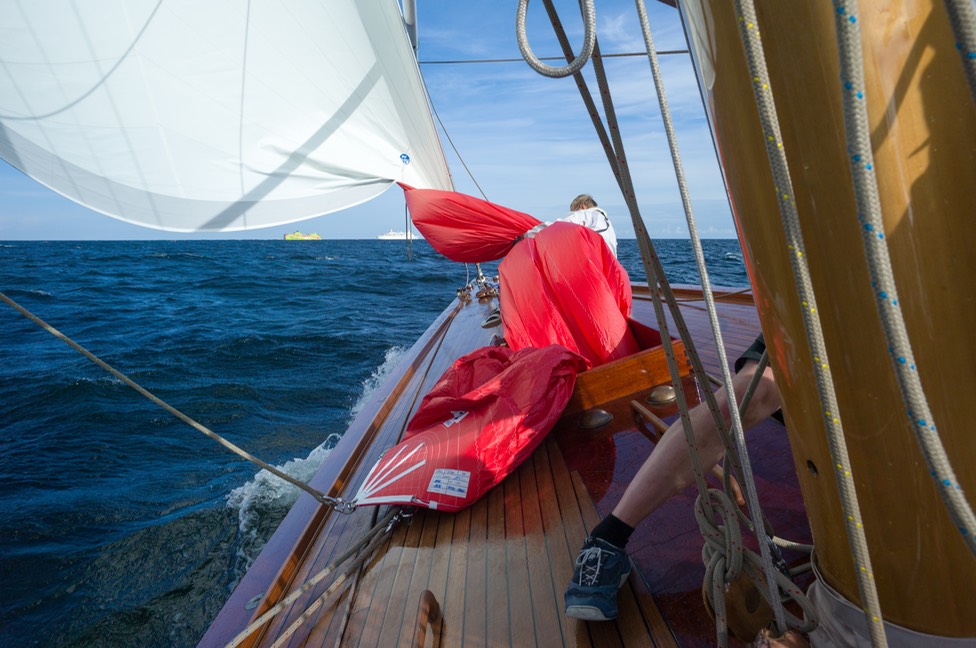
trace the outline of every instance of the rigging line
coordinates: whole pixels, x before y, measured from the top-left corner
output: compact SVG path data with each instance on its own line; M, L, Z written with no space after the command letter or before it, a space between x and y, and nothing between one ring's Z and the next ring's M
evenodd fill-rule
M347 513L352 511L352 507L342 499L330 497L275 467L257 458L165 402L44 321L0 291L0 299L12 307L37 325L65 343L145 397L189 425L222 445L239 456L310 494L318 501L334 508L338 511Z
M945 5L956 42L957 50L962 58L965 73L973 101L976 102L976 7L971 0L945 0Z
M594 69L599 85L608 125L613 136L613 145L607 144L605 134L601 137L608 159L628 206L641 251L641 258L650 285L659 285L669 301L668 305L682 335L688 342L688 352L700 381L705 381L705 372L676 303L662 266L641 218L630 174L598 45L595 44L593 56ZM674 350L667 332L667 324L658 292L652 291L656 315L665 345L665 352L681 415L683 432L689 445L694 445L693 433L676 363ZM717 515L709 495L710 491L704 479L702 467L697 453L691 452L690 456L701 502L708 498L710 504L701 511L708 522L714 525L713 518ZM554 28L568 59L572 54L557 14L550 0L546 0L545 4ZM716 615L716 630L721 646L727 642L727 622L723 600L713 605ZM742 566L742 551L736 550L725 553L734 563L726 569L717 574L727 581L735 580ZM724 421L713 394L706 390L706 400L719 430L724 431ZM585 103L588 95L581 74L577 73L575 78ZM589 113L599 135L604 124L592 108ZM729 462L739 475L743 473L735 455L730 453ZM802 592L791 584L786 590L793 596L802 596ZM770 558L765 563L769 565L770 581L780 573L772 570ZM765 556L769 553L768 543L760 543ZM724 561L723 556L716 556L716 560ZM790 625L803 626L797 621ZM724 442L727 448L729 444L726 437ZM796 619L789 614L791 622Z
M473 64L498 63L521 63L525 62L525 58L496 58L492 59L473 59L439 60L419 61L419 65ZM625 53L618 53L602 54L602 58L620 58L641 57L646 56L646 52L629 52ZM676 55L689 53L689 49L674 49L672 50L660 50L657 52L658 56ZM560 56L549 56L547 57L536 57L538 61L565 60L565 58Z
M717 349L725 348L716 308L712 295L711 284L698 231L669 106L660 68L657 60L644 0L637 0L636 3L671 156L699 273L714 341ZM751 519L756 536L768 531L768 523L763 516L747 450L742 422L742 415L756 387L768 360L764 354L759 369L747 389L741 408L737 404L730 371L727 363L720 363L723 380L729 387L726 391L731 417L731 440L728 434L721 435L726 448L730 447L728 441L733 440L737 451ZM787 631L786 616L774 579L767 577L768 600L772 608L780 636ZM763 572L768 575L772 574L774 567L770 548L766 542L760 542ZM724 423L719 429L725 431Z
M582 74L578 73L573 76L582 99L606 154L608 162L628 207L638 240L643 267L650 286L660 286L668 299L673 300L674 296L666 279L661 265L641 219L634 195L625 156L619 137L611 142ZM686 434L689 430L688 407L680 381L673 347L657 290L652 290L653 303L662 338L665 342L665 355ZM697 362L696 371L700 381L704 381L704 371L695 351L681 314L677 309L677 304L669 300L669 306L683 338L689 342L688 353L693 365ZM544 3L553 28L567 59L572 60L574 55L554 6L550 0L545 0ZM594 66L604 99L604 108L609 123L615 115L605 78L600 74L602 67L596 67L600 61L598 44L595 44ZM692 455L693 472L700 492L708 489L701 468ZM706 391L706 398L717 421L722 420L714 396ZM609 127L617 134L614 120Z
M686 350L696 377L701 384L707 381L707 375L665 273L662 265L641 218L626 158L616 125L614 109L605 77L602 72L601 58L595 58L594 65L604 102L604 109L616 138L611 142L582 74L573 75L580 94L608 160L609 165L628 207L638 241L643 268L648 278L648 285L658 286L667 304L680 336L685 342ZM546 8L558 39L567 59L572 59L573 53L557 13L549 0L545 0ZM673 356L667 322L659 305L660 295L654 289L652 298L658 323L664 334L666 357ZM720 429L724 427L724 421L713 394L706 390L705 399L713 418ZM681 388L677 388L679 410L688 411ZM677 386L676 365L669 360L669 369L672 373L672 382ZM735 457L731 456L732 469L741 475L741 470Z
M407 259L408 261L412 260L412 225L410 220L409 209L406 203L404 205L405 231L405 246L407 253Z
M353 584L363 565L383 543L388 540L386 536L401 519L399 515L391 519L386 528L386 533L375 536L336 578L325 591L311 603L307 607L290 625L277 636L271 648L280 648L285 645L304 623L341 587L345 584L350 575L354 576ZM329 607L334 606L339 600L335 600Z
M854 564L860 597L873 646L886 646L887 642L877 589L872 568L847 446L815 298L790 172L778 119L775 100L771 86L754 3L750 0L735 0L734 6L759 116L787 244L787 253L801 307L802 320L808 344L823 416L822 422L826 432L837 486L845 518L845 529Z
M489 201L485 193L469 168L455 145L431 100L430 105L431 109L451 147L454 152L472 181L478 189L484 200Z
M897 289L885 230L872 146L865 94L864 63L857 3L839 0L834 14L840 60L845 130L859 224L876 305L897 380L912 430L944 504L972 554L976 554L976 515L966 498L954 471L939 433L916 367L916 362Z
M380 532L391 525L398 514L402 511L402 507L392 507L365 533L342 554L296 589L262 614L224 646L227 648L234 648L263 626L268 621L287 607L303 594L320 582L341 564L361 551L366 555L371 554L377 539L384 537ZM337 579L326 593L331 593L336 583L340 583L342 579ZM375 510L372 515L376 518Z

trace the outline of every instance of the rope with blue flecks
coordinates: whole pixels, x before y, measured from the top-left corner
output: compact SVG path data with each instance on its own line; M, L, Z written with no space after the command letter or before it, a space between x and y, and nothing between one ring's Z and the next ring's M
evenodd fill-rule
M935 480L944 503L971 551L976 555L976 517L956 477L941 439L921 383L895 283L885 233L871 143L866 102L862 52L856 2L838 0L835 4L835 20L840 57L845 127L859 221L877 306L900 389L907 407L907 413L931 475Z
M976 103L976 4L971 0L945 0L946 9L956 41L955 45L960 54L972 98Z
M834 473L845 513L848 541L853 557L861 599L864 604L873 646L887 645L880 607L849 458L814 295L789 171L761 40L753 0L736 0L735 6L759 112L787 241L790 261L802 307L801 312L811 352L830 450L835 469Z

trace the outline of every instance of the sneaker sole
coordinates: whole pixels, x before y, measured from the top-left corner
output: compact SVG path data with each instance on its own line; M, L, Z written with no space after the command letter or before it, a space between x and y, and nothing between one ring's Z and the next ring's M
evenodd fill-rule
M598 608L591 606L585 606L575 605L566 608L565 614L570 617L586 621L609 621L615 619L616 617L607 616Z
M570 617L586 621L610 621L616 619L618 615L610 616L605 615L603 611L594 606L576 605L565 607L565 614ZM623 587L632 570L632 566L625 574L623 574L618 585L618 590Z

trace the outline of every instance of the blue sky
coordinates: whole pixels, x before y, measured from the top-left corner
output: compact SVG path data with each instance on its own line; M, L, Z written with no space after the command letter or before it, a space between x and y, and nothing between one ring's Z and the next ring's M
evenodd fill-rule
M550 220L563 216L573 195L589 192L608 211L621 238L633 237L630 218L572 78L550 79L533 72L525 63L432 64L426 61L521 58L515 36L516 3L493 0L417 0L420 37L419 57L433 105L459 153L489 200ZM224 234L175 234L130 225L71 203L0 162L0 240L228 238L277 238L297 228L329 238L371 238L390 229L404 230L403 193L395 187L365 205L292 225ZM688 233L646 56L604 60L644 221L653 238L688 238ZM688 54L660 58L699 230L702 238L731 238L736 236ZM596 0L598 37L603 54L643 51L644 45L633 0ZM685 49L677 10L652 0L646 0L657 50ZM528 31L533 50L542 57L561 53L540 0L529 4ZM480 192L442 132L442 139L457 191L479 196ZM582 25L575 0L555 1L574 48L582 43ZM591 91L597 86L590 70L586 72Z

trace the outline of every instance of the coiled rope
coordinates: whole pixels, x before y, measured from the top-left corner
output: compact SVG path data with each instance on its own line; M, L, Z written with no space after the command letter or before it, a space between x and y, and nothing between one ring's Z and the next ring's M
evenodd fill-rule
M754 6L752 0L735 0L735 7L758 108L784 228L795 284L801 303L802 318L810 348L836 480L845 514L846 528L861 597L865 610L873 646L887 646L878 597L844 435L805 253L788 165L784 149Z
M584 23L584 43L579 55L574 58L568 65L561 67L554 67L543 63L536 57L529 44L526 32L526 16L529 0L519 0L516 17L516 35L520 51L528 64L538 73L551 78L561 78L577 73L591 57L596 43L596 25L594 0L581 0L581 11Z
M976 556L976 518L950 463L920 381L895 282L882 216L868 120L857 1L837 0L835 4L835 22L840 58L844 119L859 222L877 307L908 416L927 465L948 511L972 553Z

